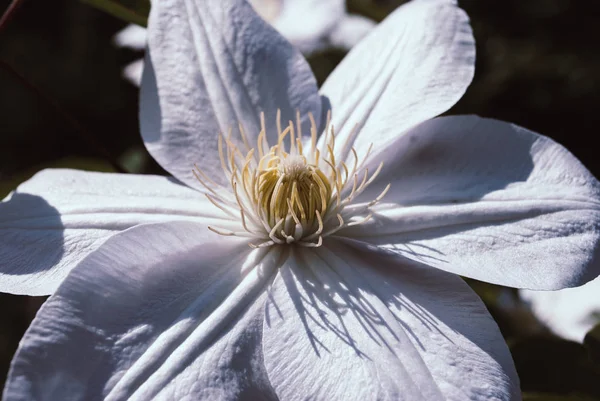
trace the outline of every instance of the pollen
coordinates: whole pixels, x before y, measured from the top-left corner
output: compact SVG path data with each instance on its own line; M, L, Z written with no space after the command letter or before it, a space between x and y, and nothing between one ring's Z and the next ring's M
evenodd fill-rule
M206 190L206 195L213 204L240 223L240 231L230 231L214 227L208 227L217 234L249 237L255 239L250 244L253 248L294 243L301 246L316 247L321 246L324 238L346 227L363 223L371 217L370 208L381 200L389 188L389 184L373 201L352 204L354 200L375 178L381 169L381 164L371 176L363 165L371 150L370 146L361 164L355 149L351 148L352 165L337 161L335 155L336 137L328 116L321 143L317 146L317 127L313 116L309 114L310 136L302 137L300 114L296 114L296 124L290 121L285 129L281 128L280 113L278 110L276 124L278 133L277 142L271 146L267 143L264 114L261 114L261 130L258 134L255 146L251 146L242 124L238 125L240 140L234 140L231 129L227 135L218 135L218 146L222 169L229 183L229 187L217 184L196 166L193 171L196 177Z

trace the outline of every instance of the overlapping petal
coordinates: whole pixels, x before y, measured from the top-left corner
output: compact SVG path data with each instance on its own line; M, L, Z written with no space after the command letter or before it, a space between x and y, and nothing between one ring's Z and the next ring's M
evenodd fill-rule
M259 15L277 29L281 34L304 54L308 55L331 48L349 50L357 43L376 25L374 21L359 15L351 15L346 12L345 0L248 0ZM116 34L113 40L117 46L131 48L137 50L143 50L146 46L146 29L133 24L128 26ZM123 69L123 76L136 86L140 86L143 66L143 59L132 62Z
M139 224L175 220L201 220L207 224L218 222L218 226L229 226L238 224L211 204L204 195L166 177L99 173L60 169L42 171L21 185L5 200L0 204L0 291L28 295L47 295L52 293L72 268L85 256L95 249L107 238L113 234Z
M537 318L554 333L561 337L572 341L583 342L586 335L594 326L600 323L600 278L597 278L580 287L563 289L556 291L541 291L523 290L519 291L519 295L526 303Z
M451 272L489 282L516 287L536 289L556 289L584 284L599 274L598 254L600 235L600 184L571 153L550 139L509 123L472 116L438 118L424 123L408 132L380 157L385 167L365 195L365 200L372 198L383 185L391 182L391 189L385 197L385 204L378 206L371 221L342 233L402 255Z
M285 125L289 119L295 122L297 110L306 122L310 111L319 124L322 111L315 79L306 61L296 49L256 14L245 0L212 0L208 1L188 0L164 0L153 4L149 20L148 47L141 90L141 131L148 150L164 168L176 177L191 186L199 185L190 171L196 162L218 182L224 182L217 149L217 137L220 132L225 135L241 123L250 143L254 144L260 130L260 113L264 111L269 141L274 144L277 110L281 110L281 120ZM245 148L239 140L241 150Z
M147 33L146 29L138 25L134 24L131 24L126 27L117 33L113 38L114 44L118 47L130 48L136 50L142 50L146 47L147 39Z
M349 14L345 14L335 26L333 30L329 34L328 38L329 46L340 49L345 49L349 50L367 35L376 25L374 21L359 15Z
M368 400L504 400L520 398L518 381L509 352L495 323L475 293L458 277L408 260L402 261L362 249L358 250L331 239L326 246L310 252L294 250L292 256L284 263L270 289L266 307L263 337L264 360L270 382L280 399L291 400L313 399Z
M328 78L321 89L332 111L332 121L337 133L337 143L344 145L336 148L337 160L347 159L353 145L360 155L364 155L372 142L374 155L389 146L406 130L447 110L461 98L472 79L474 73L475 51L474 40L467 15L451 0L417 0L408 2L393 12L356 46L349 53ZM321 141L322 148L327 144Z
M205 400L228 399L244 400L271 399L272 391L264 373L260 346L265 289L276 268L277 253L266 250L251 250L245 241L231 238L226 242L200 224L188 222L169 222L136 227L114 236L77 266L57 291L42 307L22 341L12 365L4 395L4 400L117 400L184 399Z
M279 32L299 49L302 53L307 54L326 48L329 44L329 36L346 14L345 0L282 0L278 16L272 20L272 24Z

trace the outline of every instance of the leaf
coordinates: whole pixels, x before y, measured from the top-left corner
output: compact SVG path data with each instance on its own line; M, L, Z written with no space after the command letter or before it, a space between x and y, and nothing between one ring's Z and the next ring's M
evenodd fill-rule
M600 373L594 367L587 354L585 347L581 344L546 335L535 335L516 341L510 348L524 394L542 394L544 398L536 398L532 395L530 400L554 400L551 396L558 395L574 397L567 399L579 400L574 395L600 401Z
M151 157L144 146L139 145L135 147L130 148L123 153L118 159L119 165L123 166L127 172L138 174L143 173L148 165L151 161Z
M150 8L150 0L81 0L81 1L128 22L143 26L147 26L147 21Z

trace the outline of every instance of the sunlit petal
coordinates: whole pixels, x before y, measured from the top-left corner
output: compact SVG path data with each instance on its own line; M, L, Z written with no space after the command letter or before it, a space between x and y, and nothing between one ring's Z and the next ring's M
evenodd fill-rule
M295 120L296 110L307 122L310 111L319 122L322 110L315 79L306 61L294 47L256 14L245 0L163 0L153 4L149 21L147 52L141 90L141 131L148 150L165 169L190 186L199 186L191 171L196 162L217 181L223 183L225 178L221 171L217 146L218 133L226 134L241 123L250 143L254 144L261 129L260 113L264 111L268 138L275 143L277 110L281 110L281 121ZM239 141L240 149L246 149Z
M356 250L343 243L331 241L327 246L306 252L295 252L283 265L269 292L265 313L263 353L269 379L278 396L286 401L309 399L370 400L462 400L519 399L518 381L510 355L498 328L479 299L459 277L406 260L402 262L361 249Z
M245 242L230 238L225 241L198 223L172 222L136 227L112 237L100 248L77 266L57 291L43 306L22 341L12 365L4 395L6 400L26 399L37 400L148 400L152 399L243 400L268 399L272 391L264 373L260 347L265 290L275 271L277 254L263 250L251 250Z
M337 133L337 142L345 145L337 148L338 160L347 159L353 146L362 154L373 144L373 156L385 149L408 129L447 110L459 100L470 83L474 73L475 45L467 15L451 0L421 0L408 2L393 12L357 45L349 53L327 79L321 90L332 110L332 121ZM321 141L321 146L326 146L325 141Z
M211 204L202 194L176 182L172 178L144 175L110 174L61 169L57 170L44 170L20 186L0 204L0 291L18 294L37 295L50 295L75 265L110 236L118 232L140 224L174 220L202 221L206 224L216 223L221 226L239 225Z
M582 342L589 331L596 325L600 323L600 277L582 286L574 288L569 288L557 291L542 291L520 290L519 295L529 306L536 317L555 334L571 341Z
M600 184L578 160L564 148L550 139L509 123L472 116L436 118L413 129L393 148L380 157L386 167L368 189L374 188L373 194L386 183L391 183L391 188L384 199L386 204L376 206L373 218L358 229L350 229L343 234L377 245L399 254L457 274L507 286L536 289L556 289L583 284L598 275L600 266L597 262L600 234Z

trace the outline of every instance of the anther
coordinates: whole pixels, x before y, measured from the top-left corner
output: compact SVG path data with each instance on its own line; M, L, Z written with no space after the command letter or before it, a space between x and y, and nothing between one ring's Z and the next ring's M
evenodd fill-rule
M276 121L276 145L269 147L264 113L260 113L260 130L257 134L255 146L251 142L242 125L238 124L241 141L234 140L232 130L218 135L218 154L229 190L206 176L198 166L194 165L193 174L207 191L206 196L210 202L232 219L239 220L240 231L231 231L210 226L210 230L220 235L250 237L260 240L249 244L253 248L296 243L303 247L321 247L324 238L344 228L366 222L373 214L364 215L370 207L378 203L389 190L389 185L371 202L354 206L350 202L372 183L381 172L381 164L370 177L368 168L363 168L366 160L359 159L357 151L351 145L347 134L342 149L336 149L336 134L331 123L331 112L327 114L326 128L320 142L318 136L317 125L313 115L309 113L310 130L310 146L303 147L302 124L300 113L296 111L295 122L289 121L286 127L282 127L281 110L277 110ZM350 168L346 157L351 152L354 159ZM373 146L369 146L364 159L369 157ZM236 144L243 144L244 153L240 149ZM336 161L336 153L342 157ZM289 134L289 144L286 138Z

